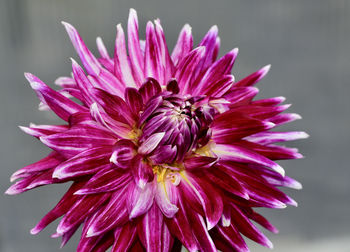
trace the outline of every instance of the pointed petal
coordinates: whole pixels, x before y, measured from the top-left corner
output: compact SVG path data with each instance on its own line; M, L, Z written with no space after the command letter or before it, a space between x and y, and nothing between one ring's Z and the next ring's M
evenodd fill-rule
M263 156L244 148L233 145L220 144L216 144L216 145L212 150L221 160L226 161L224 160L230 161L257 164L262 165L270 168L281 174L283 177L284 173L284 172L283 168L276 163L268 159Z
M172 185L172 183L168 181L162 181L157 183L157 186L155 195L155 199L159 208L162 212L167 218L173 218L174 216L177 212L178 211L178 207L176 206L178 198L178 193L176 187Z
M161 92L161 88L157 80L156 80L152 78L148 78L144 84L140 87L139 91L142 97L144 104L148 104L146 103L154 96L160 93Z
M94 173L99 170L103 168L107 168L111 165L109 159L111 153L112 147L98 147L96 148L90 149L83 152L64 162L57 166L53 174L53 178L64 179L81 176Z
M114 64L115 70L115 75L123 82L125 86L134 87L136 87L128 57L126 49L124 32L122 27L121 24L117 24L117 34L115 44Z
M189 92L189 90L190 80L193 78L194 70L195 69L197 68L200 61L204 56L205 54L205 47L201 46L193 50L182 59L179 63L177 68L175 72L175 76L178 82L181 94L185 94Z
M182 60L192 49L193 44L192 29L189 24L185 24L181 31L180 32L177 42L173 50L171 57L175 66L177 66L179 62L183 61Z
M86 46L84 42L75 28L71 25L65 22L62 22L70 38L72 43L80 58L82 62L88 73L92 75L97 76L101 73L100 72L101 67L98 61L95 57Z
M154 187L153 183L147 183L143 189L137 186L131 187L133 186L130 186L129 191L128 202L127 202L129 214L129 218L132 219L144 214L145 213L149 210L153 203L154 195Z
M159 46L157 42L154 25L150 22L148 22L146 28L146 41L145 56L145 60L144 75L146 78L151 77L159 81L161 83L159 84L164 84L164 74L160 65L159 62L161 62L161 52Z
M79 112L83 112L87 109L83 107L72 101L61 94L55 91L42 82L42 81L35 76L29 73L26 73L25 76L30 83L31 87L34 89L38 96L41 101L46 104L61 118L66 121L67 121L70 115Z
M165 134L165 132L158 132L160 133L156 133L147 138L146 141L143 142L139 148L138 151L140 154L146 155L152 152L158 145L163 138Z
M270 69L271 65L268 65L251 74L243 79L239 81L234 84L234 87L245 87L252 86L258 82L267 74Z
M106 48L101 37L97 37L96 40L97 47L100 54L102 58L106 59L110 59L110 57Z
M133 74L135 81L138 87L144 82L144 59L142 51L141 51L139 38L138 31L138 20L136 11L134 9L130 9L128 23L128 48L130 59L131 63L132 61Z

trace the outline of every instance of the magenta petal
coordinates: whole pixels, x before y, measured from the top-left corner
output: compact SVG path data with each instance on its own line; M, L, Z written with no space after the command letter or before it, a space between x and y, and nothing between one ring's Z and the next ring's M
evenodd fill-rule
M163 138L165 134L165 132L158 132L160 133L156 133L147 138L141 145L138 150L139 153L145 155L151 153L158 145Z
M253 73L243 79L239 81L234 84L234 87L246 87L251 86L260 81L268 72L271 66L272 65L268 65Z
M63 132L39 138L44 144L60 153L64 156L71 157L80 153L83 151L96 147L103 146L113 145L116 141L112 134L109 133L104 130L99 129L95 127L84 126L80 126Z
M182 29L178 37L178 39L176 44L173 50L171 57L175 66L177 66L180 61L192 50L193 42L192 33L190 25L186 24Z
M64 96L50 88L39 79L35 76L29 73L26 73L25 76L30 83L31 87L34 89L38 96L41 101L46 104L60 117L64 120L67 121L70 115L79 112L83 112L87 110L87 109L70 100Z
M114 61L115 72L116 76L123 82L125 86L134 87L136 87L128 57L126 49L124 32L122 27L120 23L117 26L117 34L115 44L115 52L114 57L115 63Z
M95 75L98 76L100 72L101 67L97 60L86 46L84 42L75 28L71 25L65 22L62 22L71 40L73 45L79 56L84 66L87 70L89 74Z
M141 95L137 89L131 88L126 88L125 91L125 100L135 117L137 120L139 116L141 111L142 109L143 111L143 100Z
M233 64L238 53L238 49L235 48L220 59L210 66L203 76L201 77L199 82L195 83L193 89L193 95L201 94L207 90L213 90L212 93L219 92L212 89L217 89L222 88L219 83L215 85L217 86L212 87L210 86L216 83L225 75L230 74ZM222 93L223 94L230 88L230 84L226 84L227 87L218 94ZM234 80L232 75L231 80L227 82L232 84Z
M131 180L130 174L123 171L117 170L112 167L110 169L106 169L98 171L82 188L75 192L75 194L80 195L90 194L103 193L117 190L128 185Z
M133 70L134 78L136 82L137 86L141 86L141 85L144 81L144 59L143 55L141 51L139 38L138 31L138 20L136 11L134 9L130 9L129 17L128 22L128 49L129 53L130 61L133 62L132 66Z
M132 172L136 185L142 189L144 189L147 183L152 181L154 177L153 171L151 166L143 160L143 156L139 155L136 155L131 161L130 165L131 167Z
M163 242L168 241L162 239L166 234L162 232L169 232L168 229L164 229L164 225L163 216L161 212L158 208L156 204L153 205L149 210L144 216L142 220L138 225L138 234L141 241L147 251L157 252L170 251L170 247L168 250L162 250Z
M62 234L66 232L76 225L82 222L86 217L91 215L92 214L97 210L99 206L106 202L110 196L110 194L106 193L102 195L91 195L83 196L82 198L75 202L75 203L65 215L60 222L57 228L57 232L58 234Z
M178 200L178 193L176 188L171 182L167 181L162 181L164 182L158 182L157 185L155 197L156 202L158 206L164 215L168 218L173 218L176 213L177 213L178 209L176 205Z
M201 46L203 47L198 47L190 52L190 53L185 56L179 63L175 72L175 76L178 82L181 94L185 94L189 92L189 87L191 78L193 78L194 70L195 69L197 68L200 61L204 56L205 52L205 47Z
M232 218L233 226L237 226L239 231L244 235L260 244L269 248L273 248L273 245L264 234L260 231L252 224L248 218L237 206L233 205L232 206Z
M79 89L80 89L84 102L87 106L90 106L93 102L93 100L90 93L92 88L94 88L94 86L93 86L85 75L84 71L83 70L78 64L77 62L72 59L71 58L72 62L73 75Z
M113 247L111 251L114 252L120 252L129 251L129 250L133 244L137 233L137 229L136 228L133 224L129 223L128 223L121 227L116 229L114 233L115 237Z
M249 163L262 165L270 168L276 171L282 175L284 175L284 169L276 163L268 159L263 156L244 148L233 145L219 144L217 144L213 149L214 153L222 160L232 161L236 162Z
M50 212L46 214L44 218L31 230L31 234L36 234L40 232L42 230L49 224L67 212L80 197L81 196L74 195L74 192L84 184L86 182L74 182L72 185L59 202Z
M96 40L96 44L99 52L102 58L106 59L110 59L110 57L106 48L101 37L97 37Z
M154 96L160 93L161 92L161 88L157 80L156 80L152 78L148 78L144 84L140 87L139 91L145 104Z
M278 142L292 141L295 140L308 138L309 136L307 133L298 131L294 131L292 132L262 132L246 137L245 140L264 145L273 143Z
M11 177L11 181L13 181L19 178L25 177L31 174L33 174L51 169L55 167L61 163L64 159L61 155L56 152L51 152L48 156L30 165L26 166L19 170L14 173Z
M113 193L107 205L101 208L98 215L95 215L89 226L86 236L88 237L97 236L102 234L120 225L123 225L129 220L125 201L126 197L125 190L126 192L126 186L125 188Z
M161 60L161 53L157 40L154 26L150 20L147 24L146 29L146 39L145 58L145 62L144 75L146 78L151 77L157 80L159 80L160 84L165 84L163 83L164 79L164 70L160 64Z
M107 168L111 165L109 159L111 153L112 147L98 147L91 149L87 150L71 158L57 166L54 172L53 177L60 179L72 178L73 177L81 176L94 173L99 170L103 168Z
M249 252L249 250L244 240L240 234L238 229L233 225L231 224L230 226L226 227L217 226L218 233L219 233L221 237L220 238L224 240L227 244L228 243L231 248L235 250L245 252Z
M137 217L145 213L149 210L153 203L154 195L154 184L152 183L148 183L143 187L145 188L141 188L137 186L130 186L129 189L129 194L127 202L129 214L129 218L132 219Z

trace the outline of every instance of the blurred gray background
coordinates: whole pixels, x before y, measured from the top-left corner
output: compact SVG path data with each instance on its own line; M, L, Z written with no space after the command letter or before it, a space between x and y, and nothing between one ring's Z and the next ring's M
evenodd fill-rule
M234 47L239 47L240 51L233 74L239 79L267 64L273 64L270 73L258 86L261 91L260 97L287 96L287 103L294 104L288 111L300 113L304 119L285 126L284 130L305 130L311 135L310 139L289 144L300 149L306 158L302 160L281 162L288 175L302 182L304 187L302 191L285 190L299 202L299 208L289 207L283 210L261 210L280 230L280 235L267 234L275 246L275 251L350 251L350 171L349 167L350 77L350 0L254 0L249 1L223 0L158 0L73 0L0 0L0 138L1 167L0 172L0 190L1 194L10 186L9 177L16 170L43 157L48 153L48 149L33 138L20 131L17 125L27 125L31 122L47 124L58 123L57 118L47 112L37 111L38 100L23 76L23 72L32 72L51 86L58 76L67 75L71 72L69 56L78 59L60 21L72 23L79 31L92 51L96 53L95 38L101 36L112 53L116 24L121 23L126 27L129 7L134 7L138 12L142 38L146 21L160 17L169 46L173 47L179 31L185 23L191 24L196 44L213 24L218 24L222 44L221 55ZM54 185L27 192L18 196L0 195L0 251L8 252L27 251L45 252L59 250L60 241L50 238L56 227L57 221L37 236L30 236L29 231L56 203L69 185ZM62 251L74 251L80 236L76 235ZM252 251L269 251L259 246L249 243Z

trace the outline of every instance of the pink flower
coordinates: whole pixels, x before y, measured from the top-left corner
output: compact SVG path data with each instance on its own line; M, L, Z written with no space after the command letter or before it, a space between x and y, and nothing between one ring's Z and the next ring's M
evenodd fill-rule
M67 23L63 23L86 71L72 59L73 76L57 78L56 84L62 89L55 91L33 75L26 72L26 77L41 101L41 107L50 109L66 122L62 125L31 125L20 129L37 138L52 150L49 156L14 173L10 180L19 180L7 190L6 194L17 194L43 185L73 181L70 188L54 208L31 230L31 234L37 234L57 218L63 216L53 237L62 237L62 247L79 227L84 226L77 251L104 251L112 246L112 251L179 251L182 245L190 251L248 251L243 235L267 247L272 247L272 243L253 225L252 220L272 232L278 232L268 221L253 209L258 207L283 208L297 203L277 188L282 186L300 189L302 184L284 175L284 169L273 160L302 158L297 150L278 145L274 143L306 138L307 134L303 132L281 132L269 130L296 119L301 119L299 115L290 113L280 114L290 106L280 104L285 98L280 97L258 100L253 100L259 89L252 86L265 76L271 66L266 66L239 81L235 81L231 71L239 49L234 49L216 61L220 45L217 27L213 26L198 45L194 49L190 26L186 24L181 31L173 52L169 54L163 31L159 20L147 23L145 41L139 39L137 14L131 9L128 23L127 46L122 26L118 24L114 54L111 58L99 37L96 42L101 56L97 59L89 50L74 27ZM72 101L70 97L76 98L79 102Z

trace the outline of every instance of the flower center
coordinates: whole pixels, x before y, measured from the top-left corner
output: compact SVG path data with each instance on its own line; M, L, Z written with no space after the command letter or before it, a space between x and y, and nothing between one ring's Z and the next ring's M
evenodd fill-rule
M148 158L152 164L156 166L169 164L175 170L181 170L176 164L182 163L184 158L203 146L208 142L211 136L211 132L209 127L213 119L214 109L206 104L203 104L203 97L185 97L165 91L150 99L146 105L145 109L140 118L139 126L142 132L139 139L139 152ZM158 167L153 171L158 174Z

